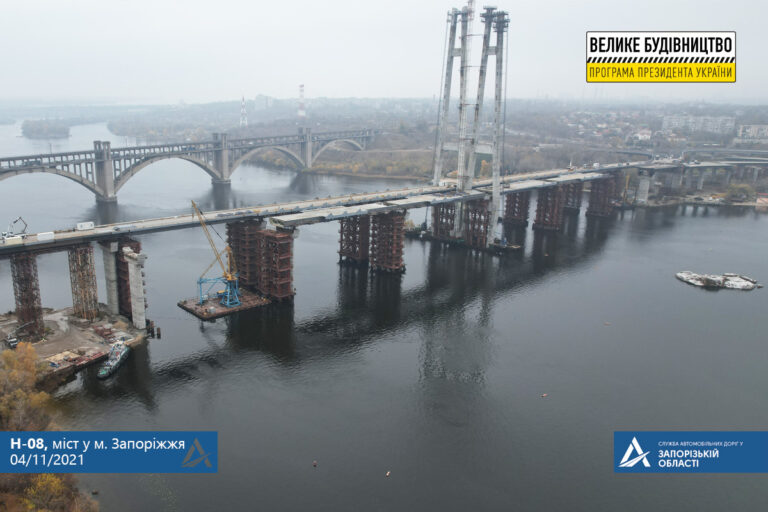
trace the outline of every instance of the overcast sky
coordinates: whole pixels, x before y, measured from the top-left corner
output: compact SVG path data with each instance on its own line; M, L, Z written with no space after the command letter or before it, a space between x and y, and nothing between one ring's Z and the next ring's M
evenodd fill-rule
M382 2L351 0L238 1L234 0L2 0L0 11L0 63L0 100L159 103L222 101L264 94L277 97L297 97L297 84L305 83L307 97L431 97L439 92L446 10L461 3L441 0L389 0ZM663 0L527 1L502 1L492 4L511 13L508 96L517 98L682 99L730 102L768 102L768 30L765 26L768 4L758 0ZM589 30L733 30L737 32L737 84L585 84L585 32Z

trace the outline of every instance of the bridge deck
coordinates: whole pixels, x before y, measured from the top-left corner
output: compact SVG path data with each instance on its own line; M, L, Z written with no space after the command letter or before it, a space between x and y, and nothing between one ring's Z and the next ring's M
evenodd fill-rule
M270 218L274 225L287 228L308 224L331 221L350 216L372 214L450 202L465 201L486 196L491 185L491 179L475 180L473 191L463 194L456 194L454 186L428 186L398 189L389 191L358 194L207 212L203 215L207 223L216 224L251 218ZM47 250L100 240L116 239L129 234L135 235L170 230L197 227L199 222L192 213L170 217L130 221L114 224L96 226L92 229L79 231L73 229L53 232L53 240L50 233L27 235L25 239L17 238L6 239L0 247L0 258L7 257L14 253L30 250ZM553 186L560 182L580 181L602 177L605 173L635 165L618 164L599 168L574 170L560 169L517 174L502 177L503 193Z

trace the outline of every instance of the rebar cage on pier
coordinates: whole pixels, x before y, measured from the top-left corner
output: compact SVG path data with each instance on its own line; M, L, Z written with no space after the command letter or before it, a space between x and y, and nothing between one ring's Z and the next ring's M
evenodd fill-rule
M358 216L340 219L340 238L339 261L347 261L353 263L360 264L367 263L369 259L370 229L370 216L366 215Z
M371 223L370 261L372 270L400 273L404 271L403 254L405 212L390 212L373 216Z
M74 316L88 320L94 320L98 315L98 302L93 247L89 244L68 249L68 257Z
M537 230L559 230L562 224L563 214L562 206L563 198L563 192L560 186L541 188L538 192L536 214L536 218L532 227Z
M24 338L39 339L44 335L44 325L41 304L36 256L33 252L15 253L11 258L11 268L15 300L18 330L17 335Z
M505 196L505 206L503 218L503 224L511 226L527 226L528 222L531 191L524 191L522 192L510 193Z

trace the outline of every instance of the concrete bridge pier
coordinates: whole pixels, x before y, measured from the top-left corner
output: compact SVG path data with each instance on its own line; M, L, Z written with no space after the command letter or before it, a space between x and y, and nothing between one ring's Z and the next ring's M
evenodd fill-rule
M361 265L368 265L369 260L370 230L370 216L364 215L340 219L340 235L339 262Z
M730 185L732 179L733 173L731 170L725 170L721 175L721 182L723 186L727 186Z
M106 141L94 141L94 152L95 156L94 167L95 180L98 191L96 195L97 202L104 203L113 203L117 201L115 186L115 181L114 170L111 152L110 142Z
M213 166L218 174L218 178L212 178L212 184L216 187L229 186L231 182L230 178L231 172L229 165L229 153L227 137L227 133L214 133L213 138L215 145L213 157L214 161Z
M303 162L305 169L308 169L312 168L313 162L313 147L311 133L311 129L306 127L299 127L299 135L303 137L303 139L300 145L300 156Z
M652 176L648 174L641 174L639 177L639 181L635 200L637 204L647 204L649 196L650 188L651 184Z
M91 321L98 317L98 300L93 247L89 244L80 246L74 247L68 250L68 257L74 316Z
M147 306L146 299L143 268L146 256L141 253L141 243L129 238L119 240L115 254L117 279L118 312L131 320L135 327L142 329L146 327L145 311ZM105 263L105 269L109 266ZM106 281L109 283L109 276Z
M118 281L116 254L118 250L118 242L100 242L99 244L102 250L103 264L106 283L107 307L109 314L114 315L119 314Z
M528 225L531 191L524 191L522 192L510 193L505 196L505 204L503 218L503 225L513 227L524 227Z
M30 252L16 253L10 259L16 310L17 324L20 328L16 335L26 337L36 340L40 339L44 334L44 325L42 308L41 304L36 255Z
M708 171L702 170L698 170L698 174L696 184L696 190L703 190L704 186L704 182Z
M539 189L538 191L536 215L533 225L533 230L558 230L562 227L563 219L563 188L558 186Z
M403 258L405 212L401 211L394 211L373 216L371 223L370 263L372 271L396 273L403 273L405 269Z
M612 201L614 200L616 193L616 181L613 177L609 177L593 181L592 182L588 208L586 214L587 216L602 217L606 217L611 215L613 211Z
M758 167L753 167L752 170L752 174L751 181L753 184L757 182L759 178L760 172L760 168Z
M128 283L130 296L131 312L130 316L133 326L138 329L142 329L146 328L146 318L145 313L147 304L146 299L145 285L143 268L147 256L139 252L135 252L129 247L122 247L122 254L128 269Z

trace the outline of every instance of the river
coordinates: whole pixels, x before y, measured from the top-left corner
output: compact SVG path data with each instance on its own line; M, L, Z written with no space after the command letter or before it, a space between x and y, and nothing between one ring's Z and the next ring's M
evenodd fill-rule
M767 290L706 292L675 280L675 271L739 272L768 282L768 216L745 210L688 208L627 212L611 221L593 221L582 214L557 236L543 237L527 230L524 254L499 258L407 239L405 276L377 275L337 265L338 223L302 227L295 244L295 303L203 324L175 306L179 299L195 295L197 277L214 257L200 228L143 236L149 317L162 329L162 337L135 351L115 378L102 382L89 370L54 394L59 427L88 430L215 430L219 432L219 473L214 475L81 475L84 490L98 489L102 510L660 510L675 505L693 510L746 510L764 506L768 495L763 475L615 475L613 465L614 430L703 430L764 429L768 421ZM0 222L22 216L36 232L109 217L122 220L189 213L192 198L204 209L393 188L398 184L325 176L303 176L246 166L235 172L230 193L213 193L208 175L187 162L170 160L148 166L119 191L119 204L108 213L97 209L93 195L78 184L47 173L15 177L0 183ZM65 253L38 257L43 305L62 308L71 302ZM52 150L91 148L94 138L125 144L100 125L72 127L72 137ZM14 127L0 127L0 154L46 152L48 144L18 138ZM14 309L8 261L0 261L0 309ZM97 252L100 298L105 297L100 256ZM417 224L425 218L422 210L412 213Z

